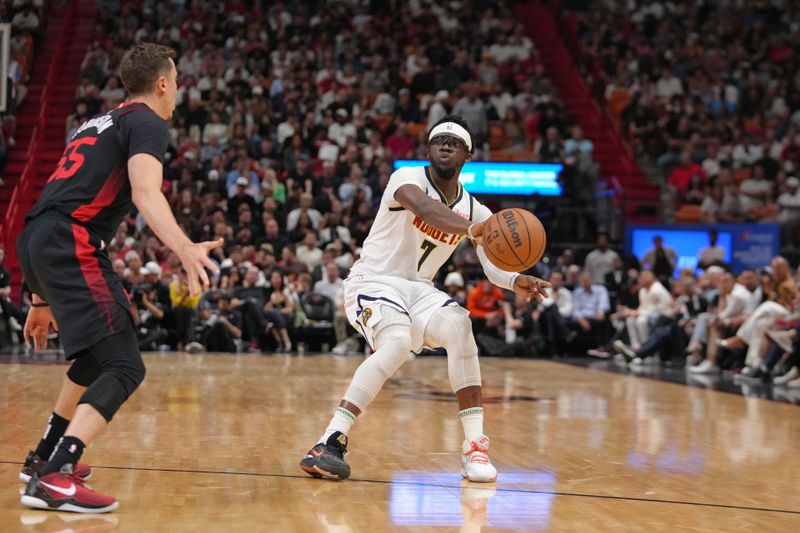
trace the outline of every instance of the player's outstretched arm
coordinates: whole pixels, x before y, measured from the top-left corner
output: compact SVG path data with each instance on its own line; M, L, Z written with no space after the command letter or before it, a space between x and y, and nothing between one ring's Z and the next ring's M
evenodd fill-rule
M205 267L217 273L218 269L208 257L208 252L223 245L223 240L194 243L185 235L176 222L166 198L161 191L163 176L163 166L159 160L147 153L138 153L128 160L128 170L132 191L132 200L158 238L178 255L188 275L189 290L192 295L198 294L202 286L208 288L209 280Z
M419 187L408 184L398 188L395 194L395 200L405 208L421 218L428 224L438 230L452 234L468 235L474 239L480 244L483 244L481 238L483 230L483 224L472 222L458 215L441 203L434 200L422 191Z

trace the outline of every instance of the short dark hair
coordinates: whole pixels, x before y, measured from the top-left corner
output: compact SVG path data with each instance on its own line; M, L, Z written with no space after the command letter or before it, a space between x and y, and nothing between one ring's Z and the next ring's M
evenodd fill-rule
M465 129L468 133L472 141L472 148L470 149L470 153L474 153L475 143L475 136L466 120L460 116L456 115L447 115L443 117L443 118L436 122L428 133L428 137L430 137L430 132L437 126L441 124L451 122L457 124Z
M160 75L164 75L169 72L171 65L170 60L175 60L175 52L170 47L153 43L138 43L126 52L121 61L121 74L123 85L130 95L142 95L151 92L153 85Z

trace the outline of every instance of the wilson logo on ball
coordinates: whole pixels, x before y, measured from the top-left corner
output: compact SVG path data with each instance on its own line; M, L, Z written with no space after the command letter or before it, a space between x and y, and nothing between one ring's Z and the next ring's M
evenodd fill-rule
M514 212L510 210L502 211L502 215L505 220L513 242L514 246L520 247L522 240L519 234L518 229L519 224L515 216Z
M530 268L540 260L545 250L547 239L543 226L536 216L525 210L517 208L510 208L495 214L486 220L484 246L484 250L489 260L496 266L506 271L521 272Z

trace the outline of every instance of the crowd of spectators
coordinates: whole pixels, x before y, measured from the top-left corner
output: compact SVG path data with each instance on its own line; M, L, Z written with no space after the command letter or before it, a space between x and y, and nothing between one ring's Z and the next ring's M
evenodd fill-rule
M118 77L119 59L131 42L146 40L166 43L178 51L179 86L178 107L170 125L171 140L163 185L179 222L194 240L224 238L225 246L212 257L222 270L207 293L190 297L177 256L164 248L134 212L107 248L132 297L142 348L224 351L293 351L318 326L323 333L319 347L352 352L364 346L343 318L341 281L359 255L396 157L425 157L425 130L446 112L464 115L478 136L478 157L513 156L515 146L535 160L558 161L591 173L593 147L578 127L569 127L549 80L542 77L535 50L504 3L484 9L479 2L467 2L459 13L421 3L395 6L392 14L308 2L250 11L241 5L198 2L166 12L162 3L146 2L141 8L124 1L115 12L104 6L98 19L97 38L86 56L67 135L94 114L116 106L126 98ZM704 273L680 272L676 280L676 254L658 238L642 258L622 257L609 248L607 236L599 234L596 246L579 265L571 249L537 266L537 274L553 283L552 296L540 305L511 297L485 281L473 247L460 248L437 282L470 312L482 353L559 355L585 352L604 358L616 351L620 360L638 367L657 355L669 361L685 347L692 374L745 366L744 376L760 380L788 367L785 353L791 353L795 286L785 260L777 257L767 271L732 274L722 269L715 240L698 258ZM696 165L710 178L739 169L695 160L705 138L687 140L680 161L661 158L678 192L698 180L684 169ZM612 75L631 73L616 37L609 57L607 38L620 21L608 19L592 35L601 72L613 63ZM664 17L659 29L672 27L674 8L631 22L631 28L643 28ZM799 186L779 164L774 179L789 191ZM696 102L697 95L676 91L675 102ZM394 19L403 20L404 35L389 32ZM649 72L640 58L636 80L646 80ZM668 67L678 73L683 52ZM628 105L641 110L641 95ZM756 177L766 166L753 164ZM669 44L671 37L661 32L661 42ZM722 112L738 116L737 106Z
M544 77L533 45L507 3L471 0L455 6L432 2L351 3L303 2L254 3L197 1L190 4L154 2L101 2L93 41L82 65L75 106L66 126L66 138L88 118L118 105L126 96L119 79L119 61L130 44L141 41L164 43L177 51L178 87L177 108L169 124L171 139L165 163L164 188L179 223L194 241L224 238L225 246L211 254L222 270L209 292L195 299L188 295L176 255L164 249L135 212L120 228L108 250L138 309L143 349L296 350L304 327L329 324L332 332L322 343L341 351L358 349L357 336L345 325L339 287L369 230L396 158L426 159L428 127L449 112L465 117L475 135L475 159L563 161L577 168L592 169L592 145L577 127L572 129L550 81ZM481 274L473 251L465 251L464 289L471 289Z
M797 2L703 2L621 1L607 0L604 9L569 13L582 49L580 65L597 99L605 104L633 148L653 161L668 189L667 211L677 210L677 221L730 222L776 222L782 224L784 245L792 245L800 225L800 139L800 57L796 46L800 23L800 11Z
M9 58L6 75L7 81L5 96L5 109L0 115L0 188L4 185L3 175L9 150L15 144L16 118L18 108L25 98L28 91L27 86L36 49L41 40L41 31L46 17L47 3L43 0L0 0L0 23L11 23L11 34L9 42Z
M785 258L777 255L765 269L734 272L724 262L715 241L698 252L698 269L678 269L675 251L658 236L653 239L653 247L640 257L622 257L608 248L605 236L601 235L594 250L578 265L571 250L565 250L551 265L539 265L541 275L549 280L553 287L551 296L542 303L528 303L522 298L509 299L487 282L481 282L467 293L465 306L470 310L479 347L484 354L535 354L546 357L586 354L601 358L613 358L621 365L642 369L650 365L684 365L691 378L728 371L735 372L735 380L752 384L770 383L800 389L800 290L800 269L793 272ZM445 281L454 297L463 293L460 273L452 272Z

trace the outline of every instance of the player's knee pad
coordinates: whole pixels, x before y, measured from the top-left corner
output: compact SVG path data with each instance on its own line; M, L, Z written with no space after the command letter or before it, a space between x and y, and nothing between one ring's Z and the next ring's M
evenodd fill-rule
M70 381L82 387L87 387L93 383L99 376L101 371L101 367L94 357L87 350L79 354L74 360L67 372L67 376Z
M409 359L411 351L411 321L407 315L393 309L388 308L383 311L384 315L383 320L388 321L384 324L378 324L376 328L375 343L376 350L372 357L379 355L375 359L385 375L385 380L396 372L403 363Z
M426 341L441 345L447 351L448 363L448 373L452 389L456 391L469 386L480 386L481 382L480 369L478 358L478 349L472 331L471 322L467 312L463 308L455 306L448 306L440 309L432 317L426 329Z
M363 412L376 396L387 379L395 373L410 356L411 348L411 323L408 316L388 306L382 306L380 320L373 328L376 351L361 364L354 374L352 382L345 395L344 399L354 404Z
M146 373L145 366L138 348L135 335L131 330L106 338L90 349L100 366L100 372L97 378L88 388L81 398L80 403L85 403L93 406L109 422L121 406L143 381Z

